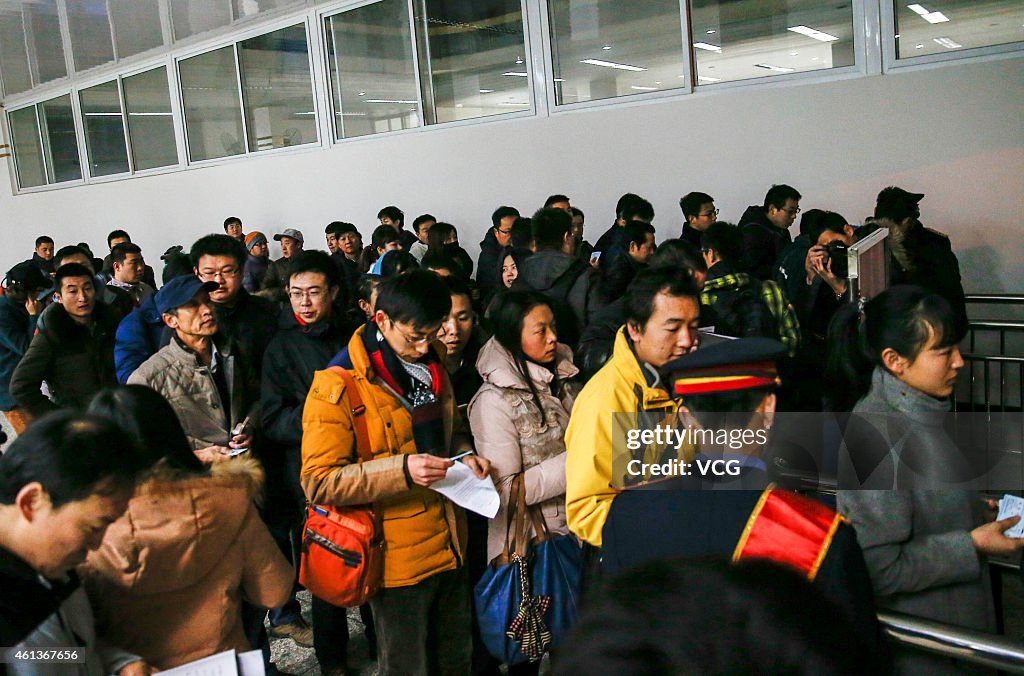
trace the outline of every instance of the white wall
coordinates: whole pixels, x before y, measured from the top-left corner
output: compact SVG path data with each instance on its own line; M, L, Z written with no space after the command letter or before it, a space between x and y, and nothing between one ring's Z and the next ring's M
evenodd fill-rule
M288 226L302 229L310 242L321 243L325 224L334 219L354 221L368 238L380 206L397 203L411 219L425 210L458 226L462 243L474 255L494 207L504 203L532 212L550 192L564 192L587 213L587 237L592 243L610 222L617 197L625 191L639 192L654 202L659 239L676 236L680 229L679 196L693 189L714 194L723 219L736 221L746 205L760 203L769 184L787 182L803 192L802 208L830 208L857 222L870 213L878 190L893 183L924 194L922 221L950 235L969 292L1024 292L1024 58L1010 58L821 83L710 92L677 99L455 128L444 127L347 143L333 149L247 159L206 168L29 195L0 194L0 268L4 270L31 254L34 236L47 232L61 245L87 239L101 255L108 230L125 227L158 267L158 255L172 244L188 244L203 233L217 231L227 214L241 217L246 227L272 233Z

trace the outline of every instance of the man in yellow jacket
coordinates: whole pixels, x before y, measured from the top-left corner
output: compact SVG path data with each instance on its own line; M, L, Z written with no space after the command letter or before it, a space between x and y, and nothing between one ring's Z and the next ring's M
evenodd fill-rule
M617 334L611 359L590 380L576 399L566 434L567 460L567 522L571 531L594 547L600 547L602 529L612 501L624 478L613 476L613 441L621 452L625 428L639 429L656 418L663 417L664 424L674 424L677 406L660 380L658 369L666 363L696 349L699 340L697 331L700 309L700 289L687 270L661 267L641 271L629 286L625 300L625 324ZM645 452L656 458L664 452L666 444L648 446ZM620 414L618 425L614 424L616 413Z
M466 527L464 511L428 487L443 478L454 462L448 458L472 447L455 408L451 385L435 342L438 329L450 310L450 295L441 278L431 272L415 270L382 283L374 317L355 332L347 347L332 360L331 366L350 370L362 401L373 460L359 462L352 409L342 376L330 369L316 372L303 411L301 484L310 502L338 507L373 503L382 518L385 548L382 588L370 601L377 633L380 674L445 673L468 673L471 653L468 578L463 564ZM489 462L471 454L461 459L480 477L488 476Z

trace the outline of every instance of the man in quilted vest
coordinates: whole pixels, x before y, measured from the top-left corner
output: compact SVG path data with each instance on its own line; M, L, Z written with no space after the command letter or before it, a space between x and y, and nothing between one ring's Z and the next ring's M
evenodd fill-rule
M468 673L470 661L470 599L464 557L466 522L464 511L428 487L443 478L454 463L450 458L470 448L470 440L458 415L437 334L451 307L450 295L440 276L424 270L414 270L385 281L380 287L374 316L355 332L348 344L332 361L329 369L316 372L303 411L301 483L311 503L340 507L373 503L382 521L385 546L382 587L370 601L378 637L380 674ZM372 460L359 462L355 415L366 425ZM349 370L363 406L353 410L343 377L333 367ZM460 459L481 478L488 476L489 462L471 454Z

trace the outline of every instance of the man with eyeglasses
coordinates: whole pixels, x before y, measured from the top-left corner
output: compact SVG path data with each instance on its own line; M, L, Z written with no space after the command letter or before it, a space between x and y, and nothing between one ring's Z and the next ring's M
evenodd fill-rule
M790 186L782 184L772 186L766 194L763 206L754 205L747 208L739 222L742 239L742 255L739 266L741 271L746 272L762 280L770 280L780 253L793 241L789 231L800 211L799 203L802 197L800 193Z
M484 238L480 243L480 253L477 264L477 281L482 298L489 298L498 287L502 262L502 252L511 245L513 225L521 213L515 208L510 206L500 206L492 214L492 226L487 232Z
M302 429L302 410L316 370L324 367L347 343L354 329L333 306L343 289L338 268L328 255L320 251L306 252L292 264L287 284L290 311L281 312L278 331L266 350L261 385L261 416L265 445L262 455L267 477L267 493L264 515L271 533L287 558L299 550L299 539L304 517L305 500L300 483ZM348 638L346 611L313 597L313 629L303 619L293 591L291 599L282 607L269 610L270 637L291 638L299 645L314 646L322 672L345 666ZM372 625L367 621L368 636L372 638Z
M428 487L444 478L455 462L452 458L472 446L456 408L452 385L443 363L444 353L436 337L452 306L449 291L440 277L433 273L418 269L385 280L380 286L375 315L354 333L346 348L333 359L329 369L316 372L302 412L302 486L309 501L338 507L372 503L382 518L385 542L382 587L370 601L379 644L379 670L381 674L469 673L471 650L469 582L465 562L466 520L464 510ZM372 460L359 461L353 415L361 415L371 442ZM488 477L489 463L473 454L458 459L479 478ZM363 406L354 411L348 387L356 387ZM353 380L347 381L337 369L346 369Z
M242 285L242 272L248 254L243 244L229 235L207 235L196 241L190 252L195 274L203 281L212 281L218 283L218 288L210 292L210 299L213 305L220 332L224 337L235 343L240 352L256 372L257 377L261 374L262 360L266 349L277 330L279 307L275 303L248 293Z
M698 249L701 245L701 235L712 224L716 222L719 211L715 206L713 197L703 192L691 192L680 199L679 204L684 217L684 223L680 237L684 241L688 242Z

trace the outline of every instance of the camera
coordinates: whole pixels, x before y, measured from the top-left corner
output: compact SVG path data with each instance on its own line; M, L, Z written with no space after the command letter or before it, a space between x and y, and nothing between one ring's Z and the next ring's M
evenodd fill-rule
M825 247L828 256L828 260L832 274L841 279L846 279L848 276L848 260L847 256L848 248L843 242L836 240L831 242Z

